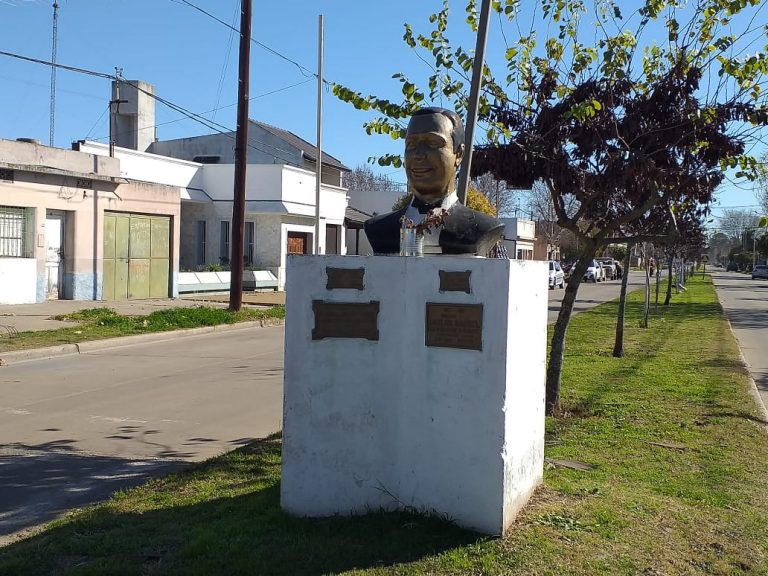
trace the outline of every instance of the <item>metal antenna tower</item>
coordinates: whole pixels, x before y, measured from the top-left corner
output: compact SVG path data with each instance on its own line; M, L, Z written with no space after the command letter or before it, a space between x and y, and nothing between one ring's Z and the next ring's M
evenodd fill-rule
M51 66L51 77L50 116L50 125L49 144L52 148L54 144L55 112L56 88L56 71L58 24L58 9L59 5L57 0L54 0L53 5L52 43Z

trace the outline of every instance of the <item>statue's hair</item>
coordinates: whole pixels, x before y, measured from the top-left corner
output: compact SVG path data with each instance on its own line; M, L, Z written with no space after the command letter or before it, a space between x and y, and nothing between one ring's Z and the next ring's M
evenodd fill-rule
M453 127L451 135L452 137L454 152L458 152L459 149L464 142L465 136L464 126L461 117L454 111L448 109L437 107L426 107L418 110L412 114L412 117L431 114L440 114L448 118L451 122Z

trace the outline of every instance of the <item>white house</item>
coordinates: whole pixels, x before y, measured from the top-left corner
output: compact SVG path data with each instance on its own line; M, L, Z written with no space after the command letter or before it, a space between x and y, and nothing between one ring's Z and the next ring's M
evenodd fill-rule
M114 155L119 159L122 177L181 187L180 270L199 270L208 266L229 264L234 190L234 132L163 141L140 140L130 135L154 128L152 113L142 109L144 92L129 90L132 85L142 85L147 92L151 86L130 81L127 88L120 90L120 98L130 102L121 106L121 118L112 118L115 142L127 145L114 147ZM316 182L315 169L317 150L313 145L285 130L250 120L247 157L246 210L244 237L244 258L247 267L268 270L276 275L280 289L284 286L286 255L292 253L314 253ZM345 216L348 203L347 192L342 185L342 174L350 170L332 156L323 153L322 178L320 190L320 224L319 251L325 254L346 254ZM82 140L75 144L76 149L96 155L110 155L109 145Z
M503 243L506 248L510 258L529 260L534 259L534 250L536 225L534 221L518 218L500 218L499 220L506 226L503 235Z
M176 296L178 292L177 276L179 255L180 188L166 183L147 183L122 176L120 160L92 153L42 146L38 142L0 140L0 304L40 303L46 299L104 300Z

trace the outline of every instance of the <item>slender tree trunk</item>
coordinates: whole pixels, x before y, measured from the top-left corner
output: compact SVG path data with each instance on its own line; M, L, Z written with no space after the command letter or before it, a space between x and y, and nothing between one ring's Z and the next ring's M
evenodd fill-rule
M630 244L628 244L624 260L624 270L623 272L616 329L615 342L613 353L614 357L624 357L624 325L625 319L626 297L631 256Z
M588 244L587 248L580 254L579 259L574 267L568 281L558 317L554 327L551 343L549 360L546 377L546 415L552 415L559 404L562 372L566 333L572 313L578 290L589 264L593 260L596 250L594 245Z
M642 328L648 328L648 319L650 304L650 273L649 266L645 265L645 287Z
M673 269L673 265L674 253L668 257L668 279L665 299L664 306L669 306L671 301L672 293Z

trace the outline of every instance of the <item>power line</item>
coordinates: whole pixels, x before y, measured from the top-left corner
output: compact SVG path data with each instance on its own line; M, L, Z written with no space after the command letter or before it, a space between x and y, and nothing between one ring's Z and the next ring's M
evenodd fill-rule
M170 108L216 132L234 139L233 130L221 124L208 120L199 114L190 111L164 98L143 89L137 85L119 76L51 62L4 51L0 51L0 55L6 56L43 65L116 81L123 82ZM294 164L294 160L265 150L249 142L248 146L273 157ZM259 142L279 152L290 154L290 152L265 142Z
M250 41L265 50L297 67L304 76L309 75L313 77L318 75L301 64L251 37ZM240 34L240 30L236 28L188 0L172 0L173 2L185 4L189 7L198 11L217 22L239 34Z

